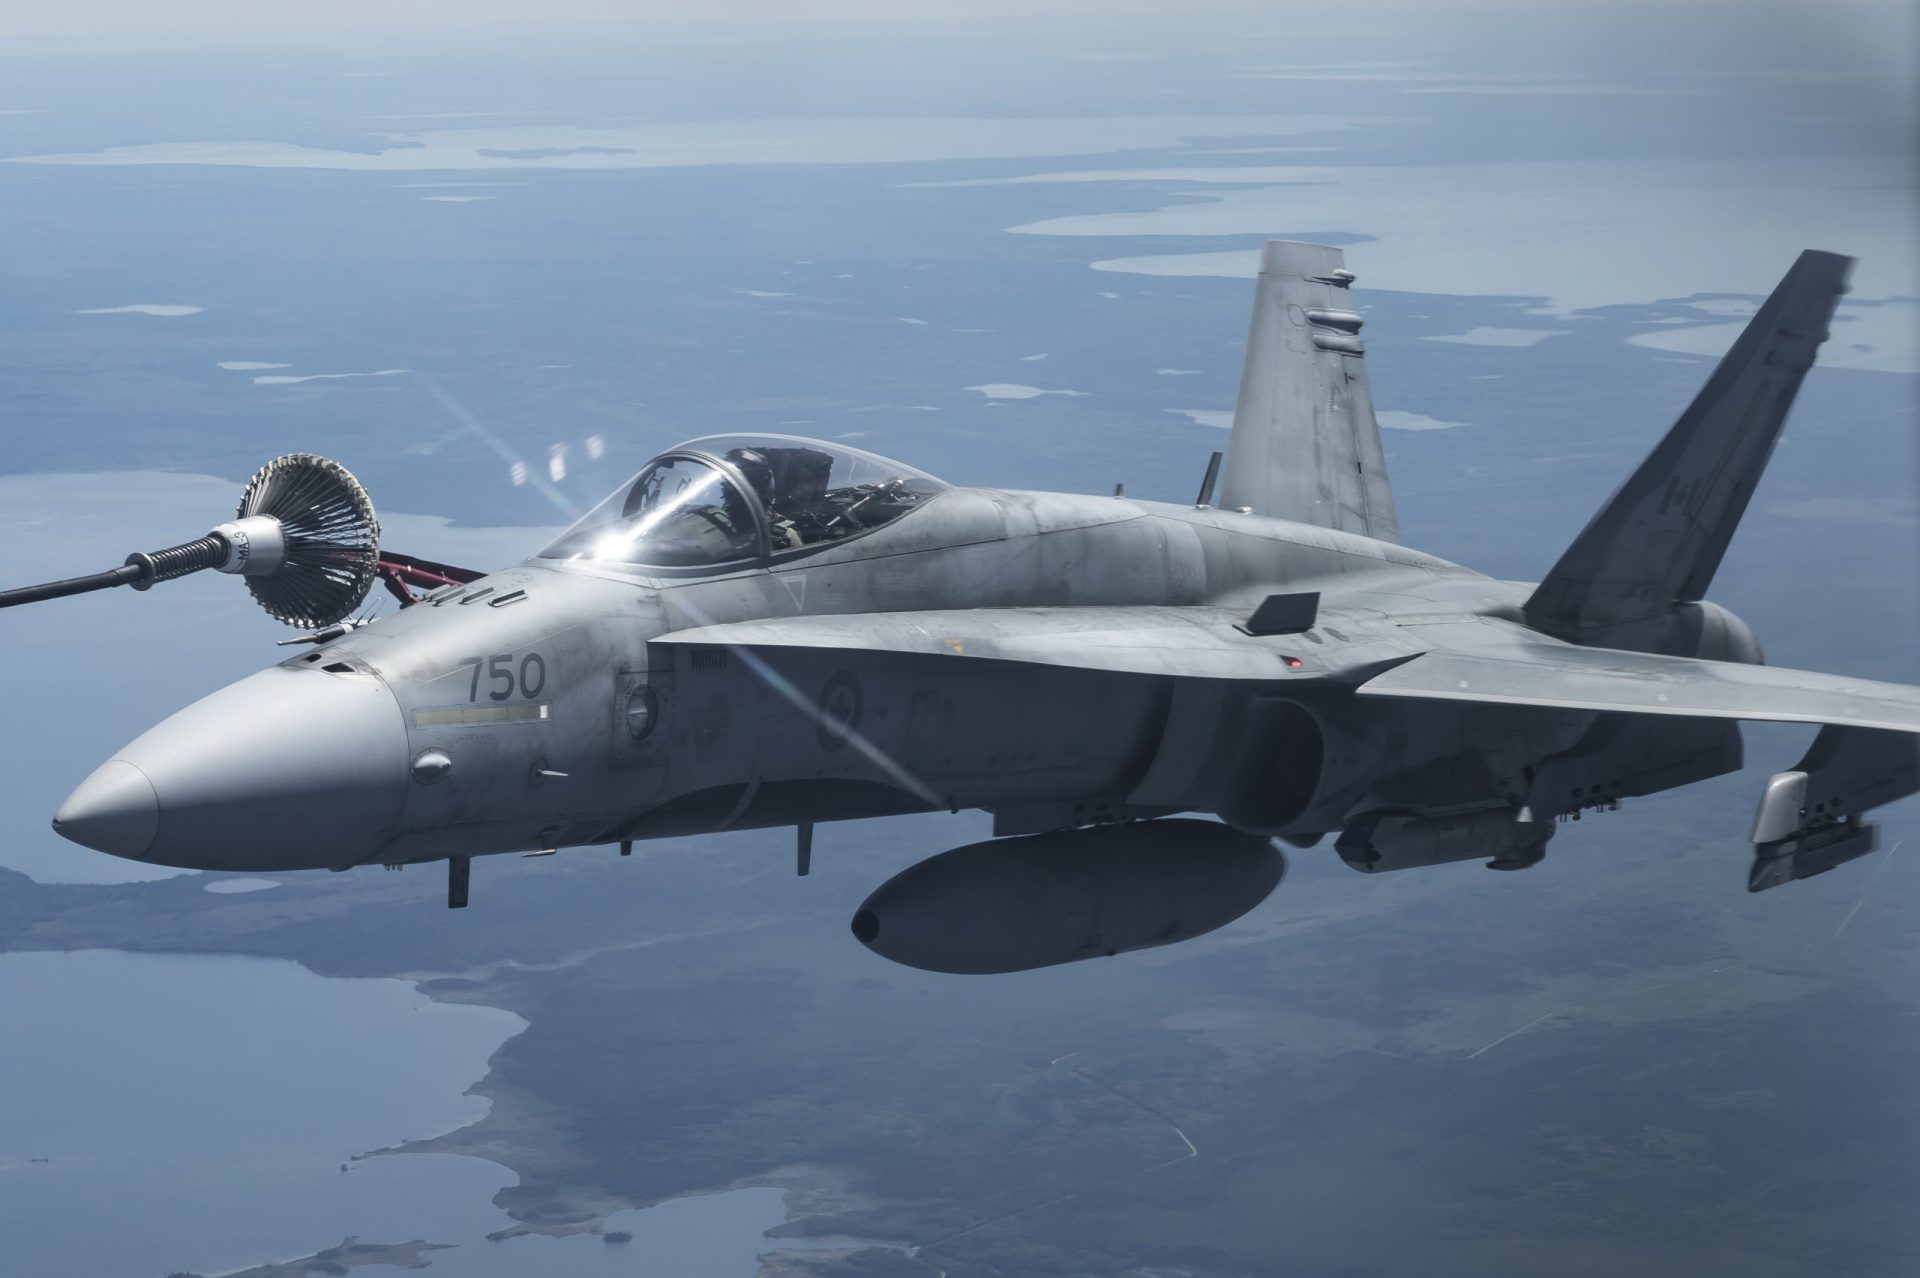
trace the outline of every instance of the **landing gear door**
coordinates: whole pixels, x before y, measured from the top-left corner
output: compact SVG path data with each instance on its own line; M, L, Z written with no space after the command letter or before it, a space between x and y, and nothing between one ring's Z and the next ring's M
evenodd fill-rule
M616 671L612 702L611 765L615 770L648 768L663 773L671 756L668 744L672 733L663 723L670 724L674 713L675 675L671 669Z

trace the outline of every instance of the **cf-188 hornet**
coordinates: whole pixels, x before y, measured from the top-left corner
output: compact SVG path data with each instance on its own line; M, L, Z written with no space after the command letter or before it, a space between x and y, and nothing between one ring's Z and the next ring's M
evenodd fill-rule
M1803 760L1769 779L1758 799L1749 889L1768 889L1867 855L1877 837L1865 811L1920 789L1920 688L1766 666L1752 630L1705 595L1844 290L1850 258L1802 253L1678 421L1536 585L1501 581L1401 545L1342 251L1275 241L1264 248L1231 437L1190 506L1111 496L952 487L914 468L838 444L777 435L711 435L671 448L529 560L487 575L382 551L365 491L338 465L306 454L273 461L250 482L237 517L201 539L90 577L10 593L6 604L215 568L241 574L269 612L310 632L301 653L187 707L119 750L65 799L53 827L88 848L158 865L255 872L447 862L450 906L467 905L472 858L762 827L795 827L802 875L818 823L941 810L986 809L995 838L930 858L878 888L852 919L855 936L886 958L937 971L1000 973L1163 944L1219 927L1261 902L1282 876L1281 851L1321 843L1364 874L1472 860L1513 871L1539 864L1560 820L1739 769L1742 719L1822 724ZM377 581L405 606L367 625L350 618Z

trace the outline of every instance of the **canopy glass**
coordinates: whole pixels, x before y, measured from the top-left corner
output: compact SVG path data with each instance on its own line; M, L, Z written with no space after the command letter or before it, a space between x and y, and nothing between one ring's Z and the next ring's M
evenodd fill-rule
M664 453L575 524L541 554L542 558L588 560L674 568L730 566L843 540L893 522L948 489L948 485L913 468L860 450L803 438L773 435L725 435L700 438Z

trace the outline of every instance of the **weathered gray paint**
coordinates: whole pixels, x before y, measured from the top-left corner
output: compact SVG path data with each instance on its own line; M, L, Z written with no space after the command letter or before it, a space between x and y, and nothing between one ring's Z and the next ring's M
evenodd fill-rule
M1920 733L1920 688L1810 672L1541 643L1515 626L1499 625L1497 641L1487 643L1482 651L1431 651L1382 674L1358 689L1361 695L1477 702L1656 715L1831 724Z
M1677 602L1702 600L1766 465L1798 388L1824 342L1853 261L1832 253L1806 251L1757 312L1674 427L1568 548L1526 606L1527 621L1538 628L1590 643L1611 644L1601 630L1667 614Z
M166 864L262 870L409 862L946 808L992 810L997 834L1050 831L1196 810L1303 846L1341 830L1340 855L1367 870L1458 859L1485 837L1496 868L1532 865L1557 817L1738 768L1737 718L1805 720L1840 726L1781 793L1829 796L1810 813L1771 799L1763 887L1859 854L1858 814L1918 785L1908 746L1891 765L1887 731L1920 732L1920 690L1758 666L1759 645L1737 616L1686 595L1711 574L1819 335L1799 320L1829 302L1840 258L1804 257L1684 419L1541 588L1500 581L1398 545L1338 250L1269 245L1220 510L1093 496L982 489L940 491L889 525L702 575L580 559L533 559L364 627L202 701L128 746L63 805L57 825L91 847ZM1318 595L1306 628L1253 635L1246 622L1273 595ZM1662 467L1719 476L1662 508Z
M1353 278L1338 247L1272 240L1264 246L1220 501L1223 509L1239 508L1389 541L1398 540L1397 520L1364 364L1361 315L1355 310L1348 290Z

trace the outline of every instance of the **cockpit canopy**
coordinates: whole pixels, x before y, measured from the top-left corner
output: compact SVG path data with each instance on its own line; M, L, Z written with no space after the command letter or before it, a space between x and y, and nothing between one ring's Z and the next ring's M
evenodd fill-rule
M772 435L721 435L697 439L661 454L630 482L593 509L543 552L541 558L588 560L680 569L736 565L851 538L893 521L947 490L948 485L915 469L857 449L796 437Z

